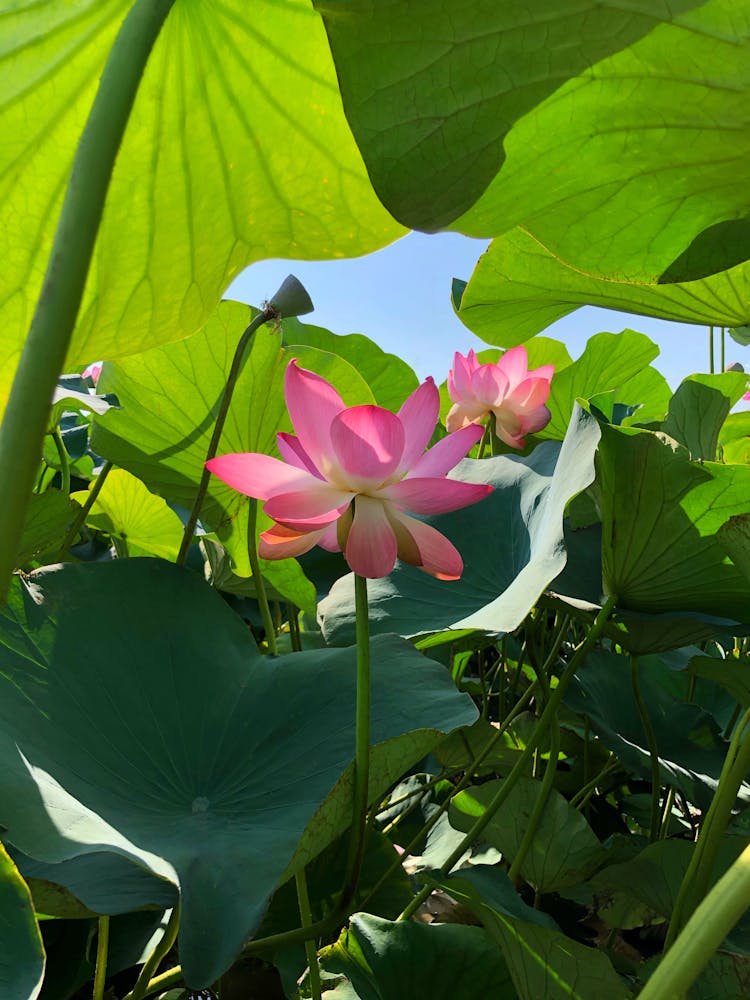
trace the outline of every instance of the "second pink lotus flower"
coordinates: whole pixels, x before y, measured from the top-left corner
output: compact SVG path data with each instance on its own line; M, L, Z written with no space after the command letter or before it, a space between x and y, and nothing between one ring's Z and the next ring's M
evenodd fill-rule
M447 415L446 426L449 432L481 420L491 412L495 418L495 431L498 437L511 447L522 448L525 444L525 435L542 429L550 420L550 412L545 404L549 396L554 366L548 365L529 371L527 350L522 345L505 352L497 363L481 364L472 349L465 358L459 353L455 353L454 366L448 377L448 391L454 404Z
M439 416L439 392L430 378L413 392L396 414L372 404L347 408L337 391L324 379L291 361L285 373L285 397L296 436L280 432L277 439L283 461L261 453L237 453L214 458L206 464L212 472L237 491L265 501L264 510L276 523L260 536L259 554L266 559L279 559L303 554L316 544L333 551L342 550L351 569L362 577L377 578L390 574L397 557L440 579L458 579L464 566L456 548L438 530L406 513L435 514L456 510L479 501L492 491L490 486L447 479L446 475L482 436L483 427L472 424L446 437L425 452Z

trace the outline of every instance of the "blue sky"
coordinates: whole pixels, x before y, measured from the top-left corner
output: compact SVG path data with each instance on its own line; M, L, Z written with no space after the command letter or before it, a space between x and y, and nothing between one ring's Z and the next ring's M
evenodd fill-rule
M444 381L456 350L480 349L487 347L456 318L449 299L452 277L468 279L486 243L454 234L425 235L413 233L380 251L362 258L320 262L269 260L252 265L231 285L226 297L257 305L271 296L287 274L292 273L306 286L316 310L302 319L341 334L364 333L389 352L398 354L412 366L421 378L432 374L438 382ZM544 334L565 342L573 358L579 357L589 336L600 331L618 332L626 327L645 333L660 346L661 356L654 362L674 389L687 374L708 370L708 332L706 328L663 321L586 306L549 327ZM750 348L738 346L727 336L726 361L739 361L750 369ZM716 339L716 365L719 369L718 333Z

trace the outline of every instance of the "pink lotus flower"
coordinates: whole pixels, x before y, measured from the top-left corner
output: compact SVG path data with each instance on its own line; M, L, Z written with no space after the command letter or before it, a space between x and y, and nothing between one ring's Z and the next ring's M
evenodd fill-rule
M342 550L351 569L362 577L377 578L390 574L397 557L440 579L459 579L464 565L456 548L439 531L406 513L433 514L455 510L477 502L491 492L492 487L445 479L446 475L480 438L483 430L473 425L445 438L425 452L439 415L439 393L431 378L417 388L396 414L374 405L346 407L337 391L324 379L291 361L285 373L285 397L296 435L281 433L276 437L283 461L264 454L250 453L229 454L209 460L207 467L227 484L242 493L265 501L264 510L276 523L260 537L259 553L265 559L278 559L300 555L317 544L331 551Z
M497 364L480 364L473 349L464 357L459 353L455 353L454 366L448 377L448 392L454 403L447 416L446 427L450 433L469 424L480 421L491 412L495 415L495 428L497 436L512 448L525 447L525 434L539 431L549 422L551 415L545 404L549 395L554 366L549 364L529 372L527 351L522 345L505 352Z
M90 378L96 387L101 373L103 362L97 362L88 366L83 372L81 378Z

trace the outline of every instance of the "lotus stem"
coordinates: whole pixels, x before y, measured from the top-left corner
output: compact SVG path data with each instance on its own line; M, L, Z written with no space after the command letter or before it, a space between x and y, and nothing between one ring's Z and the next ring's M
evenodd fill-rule
M750 845L743 852L700 904L639 995L640 1000L681 1000L708 963L720 945L750 904Z
M177 937L180 913L179 902L173 909L162 937L153 950L142 968L137 981L132 991L125 996L124 1000L142 1000L152 992L151 987L152 977L161 962L171 949Z
M322 1000L322 989L317 950L313 939L305 940L305 951L309 969L310 983L310 988L312 1000ZM313 924L307 882L304 868L295 874L295 880L301 923L303 928L309 927Z
M101 915L98 920L97 952L93 992L93 1000L103 1000L106 980L107 959L108 955L110 918L106 915Z
M685 919L685 914L691 914L705 894L713 872L718 851L722 841L741 785L750 765L750 710L747 710L735 731L726 756L715 794L701 828L692 858L679 889L665 943L665 951L671 947Z
M48 423L54 387L63 368L79 310L114 165L147 61L175 0L136 0L122 23L105 64L88 119L78 143L42 287L0 428L0 472L4 493L0 513L0 602L5 600L20 537Z
M63 541L59 554L60 559L73 543L100 492L113 465L112 461L105 461L99 473L91 485L85 501L69 528Z
M480 835L506 800L525 770L528 762L538 747L556 715L565 692L591 647L600 637L616 603L615 595L608 597L583 641L579 644L560 678L557 686L551 695L529 741L509 774L485 809L439 870L443 874L448 874L467 849ZM397 919L401 921L411 917L432 892L431 886L425 886L411 901Z
M659 834L661 819L660 799L661 781L661 775L658 752L658 746L654 729L640 688L639 669L639 662L637 656L631 656L631 681L634 698L643 727L650 755L651 773L651 811L649 841L653 842L659 839Z
M355 735L355 753L352 824L346 883L347 890L353 896L359 876L364 852L367 830L367 815L369 792L370 708L371 697L369 615L366 577L354 574L357 651L356 708Z
M270 306L256 315L240 337L233 358L228 377L221 396L212 434L206 454L197 493L185 527L180 549L176 561L179 566L185 563L209 484L211 474L205 463L216 456L236 384L242 369L246 350L257 329L276 316L275 310Z

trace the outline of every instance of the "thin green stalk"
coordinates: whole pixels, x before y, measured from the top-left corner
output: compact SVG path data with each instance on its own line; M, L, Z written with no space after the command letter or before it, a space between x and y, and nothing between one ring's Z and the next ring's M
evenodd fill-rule
M370 718L371 685L370 680L370 659L369 616L366 578L354 574L357 651L356 718L352 832L347 869L346 889L353 895L359 876L365 846L369 787Z
M208 487L211 474L205 464L216 456L236 384L242 369L246 350L257 329L276 316L276 310L270 306L256 315L243 333L236 347L229 374L220 399L214 427L205 458L200 482L192 508L184 529L181 545L176 561L179 566L185 563Z
M20 537L48 423L53 392L64 363L77 318L114 164L147 61L174 0L136 0L125 18L110 50L84 130L78 143L42 287L0 429L0 479L3 483L3 501L0 507L0 602L5 600Z
M286 606L290 637L291 647L292 651L298 652L302 650L301 639L297 608L291 602L287 602Z
M750 845L743 852L700 904L639 995L639 1000L681 1000L708 963L718 948L750 904Z
M550 753L538 797L535 803L516 855L509 870L508 875L511 881L515 883L519 880L521 869L540 825L546 806L552 791L555 777L560 749L560 728L557 719L553 718L550 729Z
M103 915L98 918L97 953L92 1000L103 1000L105 987L109 941L109 928L110 920L109 916Z
M277 655L278 651L275 628L261 571L258 554L256 530L257 526L257 513L258 503L256 499L250 498L248 502L248 554L256 595L265 631L268 649L271 655Z
M675 789L672 785L668 790L666 795L662 812L659 836L660 841L667 839L669 832L669 827L675 800Z
M180 916L178 903L173 909L162 937L149 956L142 968L133 990L127 994L124 1000L141 1000L149 994L152 978L159 965L169 952L173 946L177 937Z
M598 640L616 603L615 595L608 597L583 641L579 644L560 678L557 686L551 695L528 743L513 768L483 812L476 820L468 832L440 868L441 874L448 874L467 849L480 835L506 800L525 770L529 760L538 747L554 719L568 687L592 645ZM413 899L397 919L404 920L411 917L433 890L426 885Z
M59 426L56 426L51 433L56 449L60 463L61 483L61 489L63 493L70 494L70 462L68 454L63 441Z
M657 741L651 720L641 692L638 668L639 664L637 656L631 656L631 682L634 697L642 724L650 754L652 787L651 794L651 814L649 839L652 843L659 838L661 814L660 808L661 788L661 774L659 762Z
M613 753L607 762L595 776L578 790L569 802L572 807L580 811L595 791L598 786L607 775L617 768L619 762Z
M107 461L102 466L98 475L90 487L86 500L77 514L66 534L59 552L59 559L66 553L75 540L102 488L110 471L113 466L113 462Z
M310 939L305 941L305 951L309 969L310 988L312 1000L322 1000L322 988L317 951L314 941ZM302 928L309 928L313 923L305 870L304 868L295 874L295 881Z
M721 331L720 348L721 372L726 371L725 344L726 332L726 328L722 326Z
M715 866L716 858L734 807L739 789L750 766L750 710L747 710L736 729L728 750L714 797L702 825L691 860L678 892L665 942L665 950L669 949L685 921L686 917L690 916L706 893Z
M714 344L714 328L713 325L709 327L709 367L711 375L715 373Z
M483 435L480 442L477 455L477 459L482 459L484 455L489 438L490 434L490 427L488 422L484 429Z
M536 691L536 684L531 684L500 725L497 731L480 752L473 759L465 770L464 777L457 783L450 796L446 798L425 823L419 831L403 849L403 857L409 856L417 845L429 832L449 808L453 798L471 784L474 773L499 743L504 733L513 720L524 710ZM360 904L360 909L364 910L397 869L402 865L402 857L395 859L367 896Z

